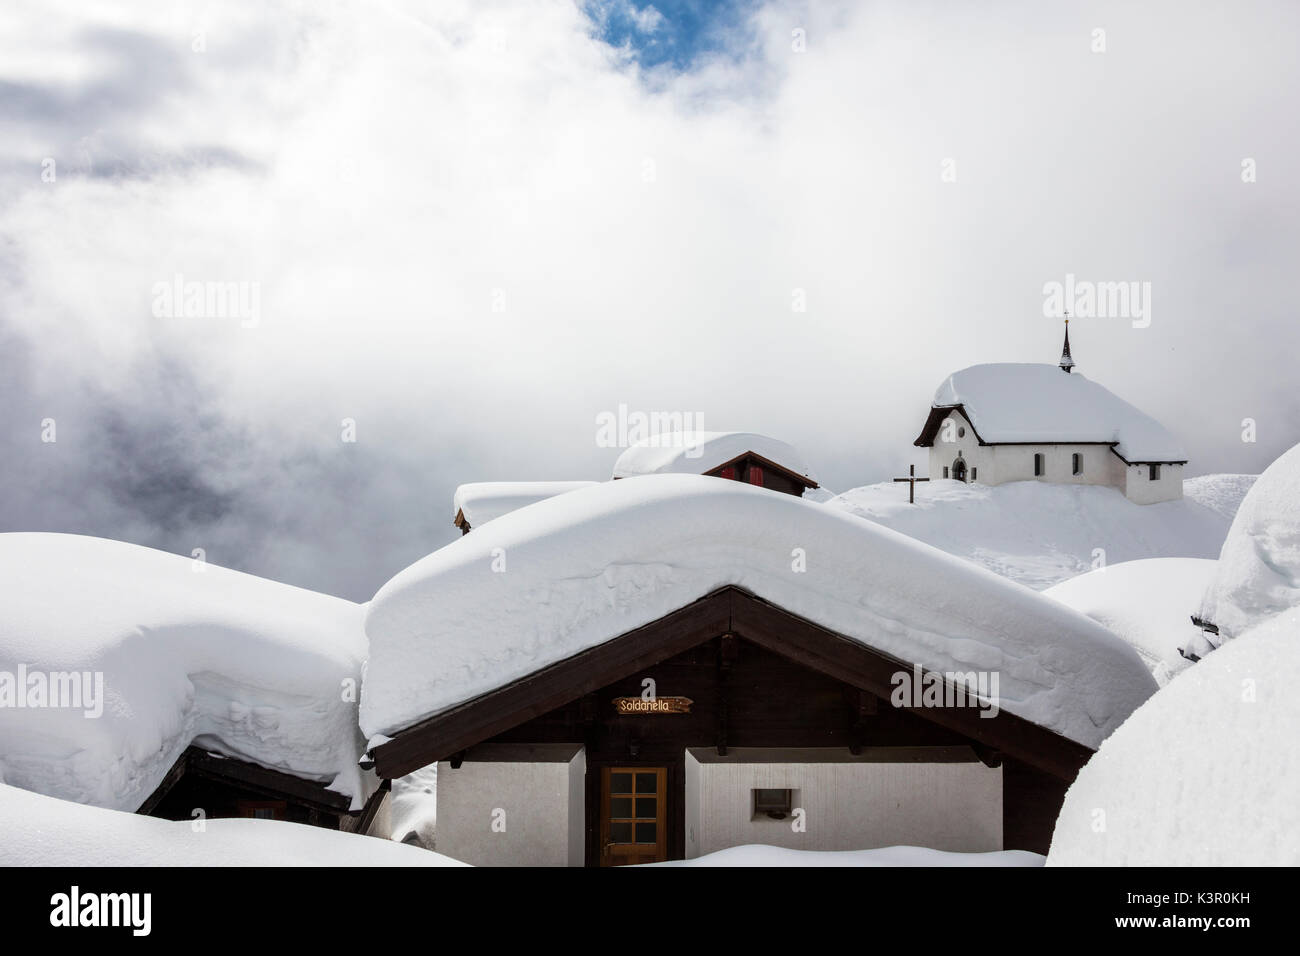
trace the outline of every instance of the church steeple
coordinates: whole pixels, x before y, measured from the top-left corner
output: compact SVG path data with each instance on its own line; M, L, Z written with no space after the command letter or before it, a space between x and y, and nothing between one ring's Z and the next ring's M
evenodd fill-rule
M1065 314L1065 334L1063 351L1060 360L1059 367L1068 374L1070 373L1075 364L1071 356L1068 332L1068 325L1069 321L1068 310Z

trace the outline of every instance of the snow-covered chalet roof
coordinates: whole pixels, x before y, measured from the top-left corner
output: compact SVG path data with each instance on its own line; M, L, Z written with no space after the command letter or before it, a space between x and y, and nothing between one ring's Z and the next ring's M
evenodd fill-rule
M513 482L475 482L459 485L454 493L452 514L454 519L460 515L473 529L502 515L542 500L595 484L593 481L557 481Z
M1300 444L1284 453L1261 474L1240 505L1221 550L1216 573L1205 592L1199 614L1201 619L1218 627L1221 639L1230 639L1263 620L1286 609L1300 606Z
M0 706L0 782L71 801L133 812L155 789L189 743L320 783L351 797L357 810L378 782L357 768L361 752L356 703L345 699L345 680L359 686L366 648L362 605L148 548L86 536L45 533L0 533L0 674L92 673L102 675L102 714L88 717L86 708Z
M702 474L741 457L747 453L752 453L816 484L815 478L797 450L789 444L760 434L741 432L673 432L652 436L628 447L616 461L613 471L614 479L653 474Z
M932 446L944 411L960 405L982 443L1111 443L1116 453L1127 462L1185 462L1188 458L1180 443L1159 422L1078 372L1066 373L1056 365L1003 363L976 365L952 374L936 389L927 425L914 444Z
M373 739L392 735L424 719L670 614L724 586L735 586L887 655L936 671L997 670L1002 709L1093 748L1157 687L1133 648L1087 617L995 574L862 518L770 490L697 476L664 475L609 482L553 498L505 516L414 563L385 584L371 602L365 621L371 649L361 703L361 730ZM803 549L807 570L795 571L794 549Z

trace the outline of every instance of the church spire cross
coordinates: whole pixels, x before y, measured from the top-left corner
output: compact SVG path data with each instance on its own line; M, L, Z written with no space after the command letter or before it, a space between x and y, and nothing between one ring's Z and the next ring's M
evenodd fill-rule
M1068 332L1069 315L1068 310L1065 313L1065 334L1063 351L1060 360L1059 367L1068 374L1070 373L1075 364L1072 358L1070 348Z

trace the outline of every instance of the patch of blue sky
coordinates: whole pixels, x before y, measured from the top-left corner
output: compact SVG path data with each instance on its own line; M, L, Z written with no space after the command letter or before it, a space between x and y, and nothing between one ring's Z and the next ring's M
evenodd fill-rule
M758 0L583 0L582 8L592 22L594 35L605 43L622 50L643 68L665 67L681 71L688 70L700 57L714 55L741 55L743 51L728 48Z

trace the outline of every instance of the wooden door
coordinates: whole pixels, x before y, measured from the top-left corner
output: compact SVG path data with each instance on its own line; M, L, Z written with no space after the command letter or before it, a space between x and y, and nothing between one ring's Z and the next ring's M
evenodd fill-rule
M663 861L667 859L667 767L603 767L601 773L600 866L613 866Z

